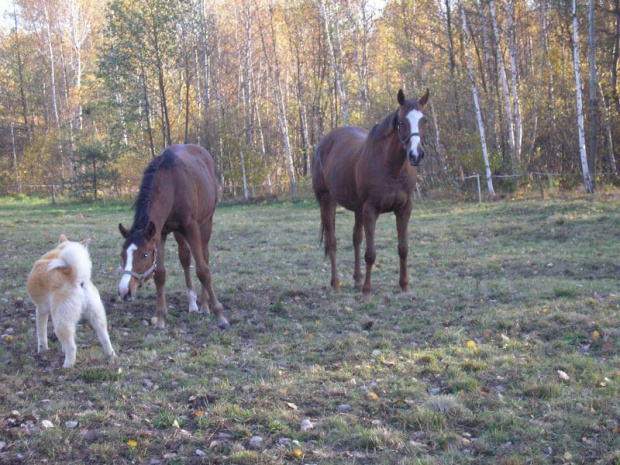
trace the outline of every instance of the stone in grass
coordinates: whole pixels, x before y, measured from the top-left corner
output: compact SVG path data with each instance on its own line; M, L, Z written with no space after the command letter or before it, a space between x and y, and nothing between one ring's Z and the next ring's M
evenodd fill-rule
M45 429L52 428L54 427L53 423L51 421L47 420L42 420L41 423L41 427Z
M301 421L300 429L303 431L309 430L314 428L314 424L309 420L311 419L305 419Z
M251 437L248 444L251 449L259 449L262 447L263 443L263 438L259 436L254 436L252 437Z
M63 425L68 428L76 428L78 426L78 422L76 421L68 421Z
M342 404L338 406L338 408L339 412L344 413L350 412L352 409L351 405L347 404Z
M200 456L201 457L206 455L207 454L203 451L199 449L196 449L195 454L196 456Z

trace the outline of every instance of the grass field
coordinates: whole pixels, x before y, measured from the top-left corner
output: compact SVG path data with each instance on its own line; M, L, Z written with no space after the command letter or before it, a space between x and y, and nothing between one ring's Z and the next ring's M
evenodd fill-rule
M338 260L343 288L339 296L329 292L329 268L318 240L318 207L312 202L218 207L211 250L215 287L232 329L220 331L213 316L190 314L173 240L168 241L168 328L158 332L150 323L155 303L154 284L148 283L134 302L117 301L121 239L116 226L121 221L129 227L133 216L129 205L68 205L0 200L0 463L314 463L318 464L505 463L620 463L620 199L588 199L500 202L480 205L418 202L409 226L411 295L399 293L395 227L392 215L382 215L377 227L377 266L373 274L374 300L365 304L353 288L352 213L337 212ZM63 371L60 343L51 335L49 354L37 355L33 306L26 295L25 280L36 258L55 245L61 232L73 239L91 238L94 278L105 303L118 361L108 364L92 330L85 324L79 325L77 366Z

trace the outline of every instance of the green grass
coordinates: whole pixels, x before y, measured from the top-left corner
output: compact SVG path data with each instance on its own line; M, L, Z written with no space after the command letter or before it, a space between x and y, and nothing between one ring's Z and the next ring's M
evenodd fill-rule
M394 215L382 215L376 228L377 265L373 273L374 300L365 304L353 287L352 213L337 210L338 266L343 287L339 296L329 291L329 265L318 242L319 212L314 202L219 206L210 249L214 285L232 327L226 333L218 329L214 317L188 313L182 272L172 240L167 243L169 321L166 331L158 331L149 323L155 308L154 284L147 284L132 304L116 300L122 242L116 225L132 223L129 204L50 204L40 200L0 199L0 382L0 434L4 442L0 462L95 463L161 461L165 463L388 463L617 463L620 459L620 350L620 201L616 198L502 202L479 205L418 201L409 226L411 295L399 293ZM63 371L61 347L50 329L50 353L37 355L33 308L25 291L26 278L36 258L55 245L61 232L73 239L92 238L93 282L98 286L107 310L111 339L120 359L109 365L92 330L84 323L78 326L76 367ZM249 447L253 435L264 439L258 449ZM315 426L302 432L300 424L308 418ZM42 429L43 419L53 422L54 428ZM292 442L303 452L301 457L294 456ZM65 427L66 421L78 421L76 428ZM560 379L558 369L570 379Z

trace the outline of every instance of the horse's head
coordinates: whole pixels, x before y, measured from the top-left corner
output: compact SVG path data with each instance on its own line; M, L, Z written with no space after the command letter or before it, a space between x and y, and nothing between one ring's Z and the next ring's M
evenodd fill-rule
M402 89L398 92L397 98L400 108L397 113L397 133L399 140L406 152L407 158L412 166L418 166L425 154L424 142L427 131L427 119L423 112L424 107L428 101L429 95L429 90L418 100L406 99Z
M128 230L120 223L119 228L121 234L125 240L121 253L123 265L123 274L118 289L120 298L124 300L131 300L136 295L137 291L153 274L157 268L156 226L153 222L149 222L148 226L143 229L136 229Z

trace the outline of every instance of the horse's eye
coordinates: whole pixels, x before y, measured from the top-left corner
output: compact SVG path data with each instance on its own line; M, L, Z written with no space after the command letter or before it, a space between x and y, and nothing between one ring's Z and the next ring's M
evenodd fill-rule
M142 259L145 260L148 258L148 252L144 252L142 256Z

